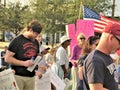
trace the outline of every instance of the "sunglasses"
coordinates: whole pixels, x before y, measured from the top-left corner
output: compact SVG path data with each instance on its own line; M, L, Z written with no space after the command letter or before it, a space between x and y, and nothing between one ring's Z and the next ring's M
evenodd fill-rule
M114 36L117 40L119 43L120 45L120 39L116 36L114 34Z
M85 40L84 36L83 38L80 38L80 40L84 39Z
M98 46L98 42L97 44L94 45Z

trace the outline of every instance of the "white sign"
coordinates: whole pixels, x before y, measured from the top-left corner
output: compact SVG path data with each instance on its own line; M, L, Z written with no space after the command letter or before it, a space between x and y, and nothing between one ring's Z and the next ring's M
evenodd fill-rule
M51 90L51 83L55 86L56 90L64 90L66 85L65 85L64 81L59 78L56 73L55 73L49 68L48 68L46 73L42 75L44 76L43 77L39 79L36 75L35 80L35 85L36 89L34 90Z
M58 75L51 70L50 69L51 75L51 80L52 84L56 87L56 90L64 90L66 85L65 84L63 81L63 80L60 79Z
M10 69L6 69L8 70L5 70L1 72L0 73L0 90L19 90L18 86L17 85L16 80L15 80L13 71Z
M35 87L36 89L34 90L51 90L51 86L50 73L48 70L45 74L43 74L42 78L39 78L37 75L35 78Z
M27 68L27 70L31 72L35 69L36 65L40 62L42 57L41 56L37 56L35 60L34 61L34 65L30 67Z

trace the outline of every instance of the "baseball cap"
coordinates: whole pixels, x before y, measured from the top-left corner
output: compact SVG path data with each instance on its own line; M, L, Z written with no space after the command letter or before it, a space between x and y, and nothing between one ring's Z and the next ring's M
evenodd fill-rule
M109 24L106 28L104 32L110 33L111 34L120 36L120 24L118 23L109 23Z
M61 37L60 40L60 44L61 44L68 40L72 40L67 36L65 35Z

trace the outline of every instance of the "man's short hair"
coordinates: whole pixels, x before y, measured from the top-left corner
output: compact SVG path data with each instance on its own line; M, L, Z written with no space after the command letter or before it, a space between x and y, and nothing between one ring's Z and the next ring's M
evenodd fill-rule
M30 22L27 27L29 31L30 28L31 30L32 28L33 32L37 32L38 34L41 33L42 29L42 27L40 23L36 20L34 20Z

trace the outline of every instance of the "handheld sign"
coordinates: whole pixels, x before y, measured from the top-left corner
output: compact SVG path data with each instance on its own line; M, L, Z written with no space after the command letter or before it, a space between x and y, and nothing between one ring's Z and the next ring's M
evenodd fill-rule
M30 67L27 68L27 70L31 72L35 69L36 65L40 62L42 57L41 56L37 56L35 60L34 61L34 65Z
M6 69L8 70L5 70L1 72L0 73L0 90L19 90L18 86L17 85L16 80L15 80L13 71L10 69Z

